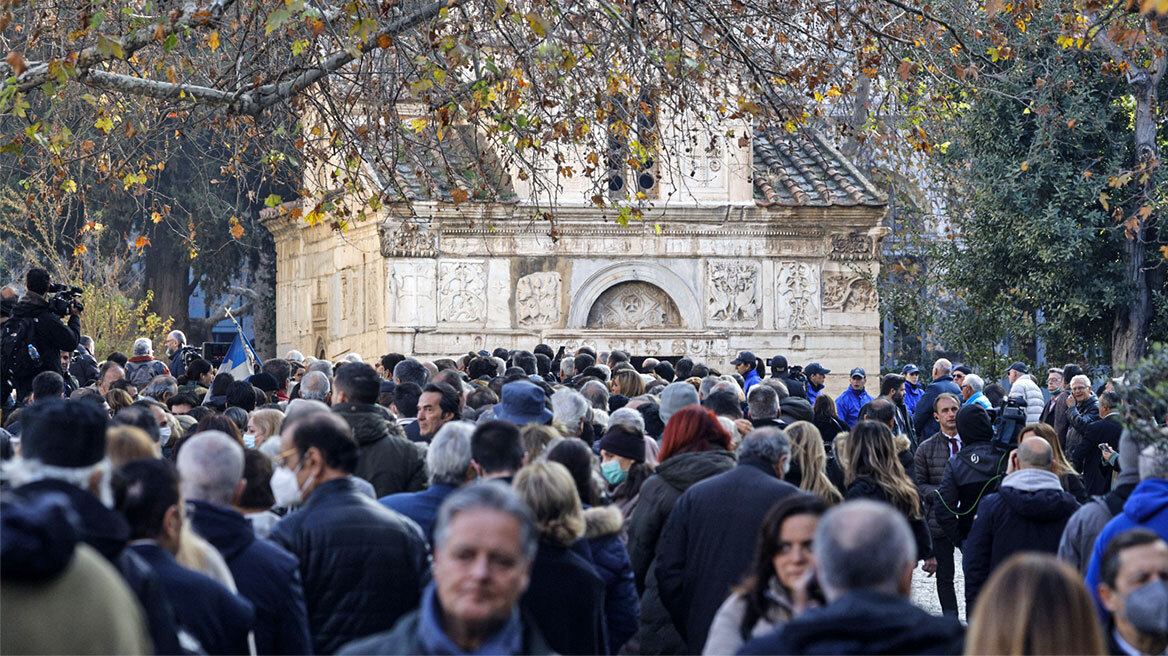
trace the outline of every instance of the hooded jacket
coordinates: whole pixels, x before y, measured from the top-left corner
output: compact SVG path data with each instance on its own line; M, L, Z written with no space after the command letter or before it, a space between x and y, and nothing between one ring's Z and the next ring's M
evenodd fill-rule
M616 505L586 508L584 514L586 529L585 537L591 550L594 568L605 584L605 611L609 653L614 654L635 634L639 625L640 609L632 566L626 549L620 538L625 517Z
M360 456L354 475L371 482L378 498L402 492L415 492L426 488L427 477L423 452L414 444L399 434L397 425L386 419L379 406L373 404L339 403L332 406L332 411L340 415L351 427L360 450Z
M303 591L296 556L266 540L256 539L250 521L235 510L192 499L189 504L193 509L190 518L197 533L213 545L225 559L240 594L255 606L256 616L255 645L258 654L309 654L312 650Z
M1097 589L1103 552L1114 537L1132 528L1139 527L1150 529L1164 539L1168 541L1168 479L1156 478L1148 478L1141 481L1135 488L1124 504L1122 513L1113 518L1100 533L1095 543L1086 577L1087 586L1098 606L1099 603Z
M638 590L641 594L641 625L638 632L636 648L629 651L645 654L676 653L686 648L684 643L673 627L671 619L661 602L658 592L656 577L651 570L661 533L677 500L685 490L697 482L732 469L736 461L735 455L728 451L717 450L676 455L661 463L641 488L637 505L630 518L628 548Z
M980 589L995 568L1009 556L1019 551L1036 551L1055 554L1068 519L1079 507L1074 497L1062 489L1058 476L1049 471L1037 469L1021 469L1005 477L998 492L985 497L978 508L977 514L963 548L963 567L965 575L966 607L972 608Z
M971 528L978 503L987 495L996 491L1001 475L1005 468L1006 454L996 452L991 443L993 432L988 415L980 405L973 404L961 407L957 416L957 430L962 439L962 450L947 462L933 507L936 522L951 543L960 548Z
M809 610L771 634L750 640L739 650L738 654L961 654L963 649L964 629L954 617L932 615L899 596L873 591L849 592L826 606Z

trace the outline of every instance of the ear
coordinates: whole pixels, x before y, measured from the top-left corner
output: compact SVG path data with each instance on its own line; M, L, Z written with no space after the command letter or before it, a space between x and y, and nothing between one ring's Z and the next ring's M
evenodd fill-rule
M162 530L167 540L172 543L178 545L183 524L182 512L179 504L174 504L168 508L164 516L163 521Z
M247 484L245 479L241 479L238 483L232 497L232 505L238 505Z
M916 561L914 560L906 564L899 581L898 588L900 594L906 597L911 594L913 572L916 567Z
M1104 583L1100 583L1097 587L1098 596L1103 606L1113 613L1118 610L1118 603L1119 597L1113 589L1108 585Z

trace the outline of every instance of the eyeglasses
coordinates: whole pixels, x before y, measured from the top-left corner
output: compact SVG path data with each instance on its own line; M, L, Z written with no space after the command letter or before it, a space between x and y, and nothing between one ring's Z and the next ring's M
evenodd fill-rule
M1089 387L1085 386L1072 386L1071 389L1073 391L1085 391L1090 389Z
M286 466L286 461L289 456L298 453L296 447L292 447L279 453L274 460L277 467Z

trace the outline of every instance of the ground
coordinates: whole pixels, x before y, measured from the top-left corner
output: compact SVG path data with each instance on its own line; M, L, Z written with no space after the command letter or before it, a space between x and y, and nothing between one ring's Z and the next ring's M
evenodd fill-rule
M934 614L941 615L941 609L936 590L935 580L918 567L914 572L912 584L911 599L918 606ZM967 622L964 599L964 580L962 568L960 551L956 551L954 556L955 564L955 585L960 619Z

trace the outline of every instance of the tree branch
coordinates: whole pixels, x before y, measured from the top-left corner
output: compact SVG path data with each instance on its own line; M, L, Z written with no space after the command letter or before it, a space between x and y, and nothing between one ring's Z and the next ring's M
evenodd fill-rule
M78 76L79 82L94 88L153 98L171 100L183 100L223 107L230 113L245 114L253 114L259 111L249 94L229 93L220 90L202 86L152 80L99 70L91 69Z

